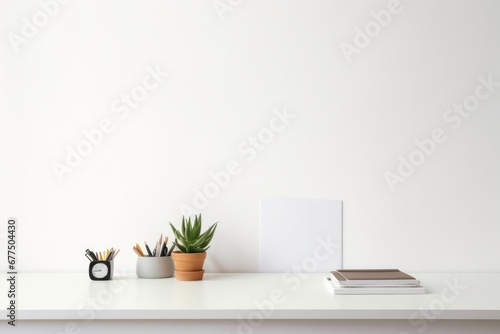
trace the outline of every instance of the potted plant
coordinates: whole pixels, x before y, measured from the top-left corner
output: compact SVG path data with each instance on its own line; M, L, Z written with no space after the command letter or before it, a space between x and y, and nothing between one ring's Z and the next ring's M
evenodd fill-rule
M190 216L187 220L183 215L182 222L182 226L180 231L173 226L172 223L169 223L176 238L174 244L180 250L172 252L172 258L174 262L176 276L177 280L186 281L202 280L204 272L203 267L204 261L206 257L206 250L210 247L210 243L214 235L218 223L213 224L205 231L201 233L202 224L201 213L194 217L194 223L192 223Z

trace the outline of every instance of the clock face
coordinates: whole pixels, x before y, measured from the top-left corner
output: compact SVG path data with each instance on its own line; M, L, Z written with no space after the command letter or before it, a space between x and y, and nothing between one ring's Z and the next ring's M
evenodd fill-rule
M101 279L105 277L108 273L108 267L103 263L96 263L92 268L92 275L96 278Z

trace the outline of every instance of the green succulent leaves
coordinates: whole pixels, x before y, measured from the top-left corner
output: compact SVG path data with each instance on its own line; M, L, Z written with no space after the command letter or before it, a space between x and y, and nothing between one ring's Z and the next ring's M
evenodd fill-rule
M206 251L210 247L210 243L214 235L217 226L216 222L205 231L206 232L201 233L202 221L200 213L199 215L194 217L194 223L192 223L190 216L187 220L183 215L182 222L181 232L173 226L172 223L169 223L176 239L174 243L179 250L184 253L201 253Z

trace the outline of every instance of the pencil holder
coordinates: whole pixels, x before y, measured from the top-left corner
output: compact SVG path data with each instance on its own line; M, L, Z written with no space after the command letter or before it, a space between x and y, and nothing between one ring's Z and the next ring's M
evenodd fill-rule
M166 278L174 276L174 264L171 256L156 257L144 256L137 257L136 269L136 273L139 278L148 278L152 279L159 278Z
M113 261L111 260L109 261L91 261L89 265L89 276L91 280L111 280L113 276L114 267L113 265Z

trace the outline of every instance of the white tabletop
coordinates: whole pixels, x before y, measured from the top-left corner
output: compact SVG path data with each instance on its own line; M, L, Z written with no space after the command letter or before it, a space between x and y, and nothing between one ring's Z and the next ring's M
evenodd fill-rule
M273 274L251 273L206 273L203 281L188 282L178 281L174 278L160 279L139 279L133 274L114 277L112 281L91 281L86 273L18 273L17 292L17 319L230 319L247 318L284 319L408 319L412 318L459 319L500 319L500 274L456 273L439 274L423 273L412 273L429 292L422 295L361 295L337 296L330 293L323 284L322 278L328 274ZM6 293L8 289L6 279L0 282L0 290L5 299L1 305L8 305Z

